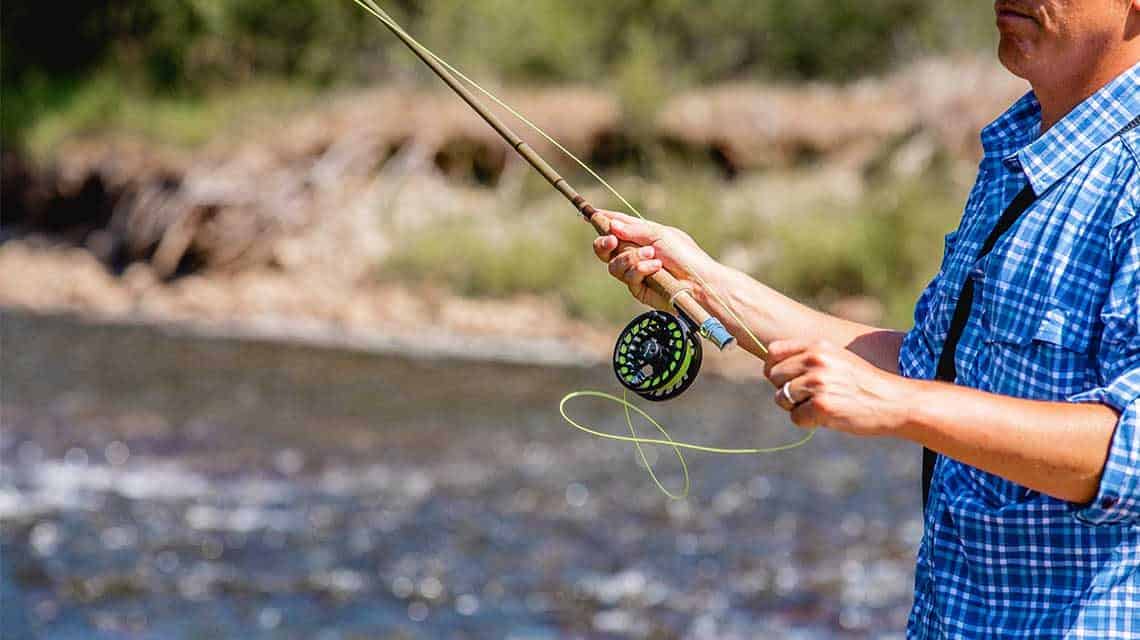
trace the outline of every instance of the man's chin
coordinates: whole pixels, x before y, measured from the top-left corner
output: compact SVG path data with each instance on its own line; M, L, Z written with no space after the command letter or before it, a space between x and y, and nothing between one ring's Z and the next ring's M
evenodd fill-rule
M1031 70L1032 57L1026 49L1024 42L1018 39L1003 35L999 44L998 57L1002 65L1014 75L1027 80Z

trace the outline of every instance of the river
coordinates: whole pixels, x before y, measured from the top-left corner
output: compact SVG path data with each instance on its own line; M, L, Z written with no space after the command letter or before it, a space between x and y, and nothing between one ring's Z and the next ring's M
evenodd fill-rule
M265 340L214 338L142 325L102 324L6 311L0 318L0 619L4 638L316 638L322 640L377 638L899 638L910 606L914 552L921 533L917 448L888 440L862 440L824 431L802 449L770 456L687 455L694 489L686 501L670 501L654 488L631 447L591 438L564 425L556 410L561 395L578 388L616 389L605 367L534 366L313 347ZM731 446L781 444L801 435L771 404L771 390L705 376L681 399L651 409L681 439ZM605 430L620 433L626 425L614 407L584 399L571 411ZM667 485L680 483L679 466L668 450L649 454Z

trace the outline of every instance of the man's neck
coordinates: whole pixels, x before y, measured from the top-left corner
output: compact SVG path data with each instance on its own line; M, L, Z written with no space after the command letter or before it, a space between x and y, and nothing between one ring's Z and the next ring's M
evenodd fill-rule
M1085 72L1073 77L1064 78L1052 77L1039 82L1032 83L1033 90L1041 106L1042 118L1041 133L1045 132L1081 103L1140 61L1140 47L1132 46L1110 55L1102 57Z

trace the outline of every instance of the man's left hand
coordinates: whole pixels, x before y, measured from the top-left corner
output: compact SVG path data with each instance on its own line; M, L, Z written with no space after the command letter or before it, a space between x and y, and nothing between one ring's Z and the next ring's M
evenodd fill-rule
M906 379L887 373L848 350L824 341L781 340L770 343L765 374L777 388L776 403L791 414L792 422L801 427L826 427L860 436L880 436L894 434L903 424L907 413L903 402L907 396L904 389Z

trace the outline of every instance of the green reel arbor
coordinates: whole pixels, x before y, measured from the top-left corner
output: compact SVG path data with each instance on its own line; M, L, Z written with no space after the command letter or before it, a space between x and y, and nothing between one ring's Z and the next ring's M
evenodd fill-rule
M703 353L698 331L684 315L676 316L657 310L642 314L629 323L618 336L613 353L612 364L617 378L623 386L649 401L664 401L677 397L692 385L700 369Z

